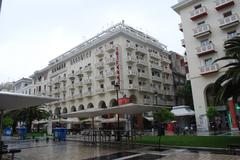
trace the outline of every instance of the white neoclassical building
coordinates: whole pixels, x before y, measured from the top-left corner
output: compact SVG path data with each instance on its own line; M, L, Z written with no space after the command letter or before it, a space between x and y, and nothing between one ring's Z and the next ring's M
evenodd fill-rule
M48 66L34 73L31 77L33 79L32 94L39 95L45 95L60 98L60 100L56 102L48 104L47 109L55 115L60 111L62 113L67 113L90 108L101 108L110 107L116 105L117 93L115 84L119 84L120 88L118 89L119 98L125 97L129 97L131 102L139 104L155 104L163 106L174 106L174 98L173 81L169 55L167 47L154 38L121 22L115 25L92 38L50 61Z
M189 69L189 74L188 76L191 82L193 93L194 105L196 116L197 127L199 131L208 131L208 120L206 116L207 107L212 105L212 91L211 86L220 75L224 73L224 70L220 70L218 69L224 65L223 63L217 63L213 64L212 62L216 59L224 56L225 54L223 46L224 42L228 39L231 38L240 32L239 18L240 12L240 0L180 0L177 4L172 7L181 17L181 24L179 24L179 29L184 33L184 39L182 40L182 44L186 49L187 57L187 61ZM227 113L223 111L226 110L226 106L218 106L218 110L223 113L221 116L223 124L224 122L227 126Z

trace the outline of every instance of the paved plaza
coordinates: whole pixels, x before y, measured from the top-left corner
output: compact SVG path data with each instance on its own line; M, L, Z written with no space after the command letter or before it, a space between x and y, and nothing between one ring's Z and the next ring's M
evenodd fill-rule
M15 159L20 160L109 160L113 159L120 160L159 160L157 159L166 160L240 160L240 156L231 155L225 154L216 154L208 152L194 152L184 149L170 149L159 152L160 151L155 151L153 147L135 147L135 149L132 149L118 145L109 145L101 146L86 144L79 142L73 142L69 141L65 142L55 142L49 141L51 142L41 141L37 142L33 141L17 142L8 142L9 148L18 148L22 149L21 153L16 154Z

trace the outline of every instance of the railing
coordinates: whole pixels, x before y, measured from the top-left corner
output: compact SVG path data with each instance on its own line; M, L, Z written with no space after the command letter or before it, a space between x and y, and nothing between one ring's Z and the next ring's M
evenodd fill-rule
M137 64L147 66L147 61L146 60L138 59L137 62Z
M137 76L138 72L137 74L137 71L132 70L128 70L128 75L131 76Z
M83 84L87 85L85 84L91 84L92 82L92 80L90 79L85 79L84 81L83 79Z
M85 91L87 92L83 92L83 96L86 96L84 97L88 96L92 96L92 92L90 91Z
M96 51L95 55L98 56L103 56L104 54L103 49L96 49Z
M194 10L190 12L191 18L193 20L197 19L198 18L203 15L207 15L207 8L205 7L200 7L202 8L194 9Z
M126 45L126 49L130 50L134 50L136 48L134 44L132 43L127 43Z
M91 72L92 70L91 66L87 66L82 70L85 72Z
M232 26L233 25L240 23L239 22L239 18L238 14L233 14L233 15L223 18L219 20L219 24L220 28L224 29Z
M104 75L97 75L95 78L97 81L102 80L104 79Z
M147 53L147 50L146 49L141 47L137 47L136 50L136 52L139 52L145 54Z
M114 77L115 75L115 71L107 71L106 73L106 77L110 78L108 77Z
M114 85L110 85L112 86L107 86L106 89L108 91L115 91L116 90Z
M210 73L217 72L219 68L218 64L211 64L213 65L205 66L201 66L200 69L200 74L202 75Z
M155 81L161 82L162 80L162 78L157 76L152 76L152 80Z
M152 57L159 59L161 58L159 54L160 53L155 53L151 52L150 55Z
M234 0L218 0L214 1L216 2L216 9L218 10L222 9L231 5L234 5Z
M97 95L98 94L104 93L104 88L99 88L95 90Z
M137 61L136 57L130 56L127 57L127 62L136 62Z
M101 60L101 62L97 62L95 65L96 68L101 68L105 65L104 64Z
M149 65L152 67L150 68L154 68L160 70L162 69L160 65L154 64Z
M146 73L144 73L140 72L139 74L138 72L138 76L141 78L145 78L148 79L149 77L150 76Z
M138 86L133 84L129 84L128 89L131 90L137 90L138 88Z
M106 64L110 64L108 65L113 64L116 62L116 59L113 57L109 58L106 58Z
M215 47L213 43L209 43L209 44L201 46L201 47L196 48L197 52L197 53L199 56L204 54L211 53L215 52Z
M105 47L105 51L110 53L114 51L116 47L113 45L106 45Z
M194 37L200 37L211 33L210 29L210 25L208 24L201 24L203 25L199 25L197 28L193 29L194 35Z

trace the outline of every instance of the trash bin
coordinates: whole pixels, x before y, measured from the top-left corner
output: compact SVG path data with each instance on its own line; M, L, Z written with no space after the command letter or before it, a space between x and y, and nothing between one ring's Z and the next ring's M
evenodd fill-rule
M5 128L4 129L4 136L11 136L12 134L12 128L11 127L7 127Z
M27 129L25 127L21 127L19 128L18 129L18 134L20 138L20 140L24 140L26 137Z
M54 128L53 131L53 138L54 140L65 141L66 140L67 130L66 128Z

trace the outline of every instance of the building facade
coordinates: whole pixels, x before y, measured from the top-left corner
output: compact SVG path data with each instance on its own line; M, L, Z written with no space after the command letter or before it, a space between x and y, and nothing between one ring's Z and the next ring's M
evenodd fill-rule
M14 91L15 93L28 94L30 95L33 94L32 89L33 91L32 79L28 78L23 78L15 82L14 83Z
M59 113L68 113L90 108L103 108L115 106L117 101L117 94L121 97L129 97L131 103L168 106L174 106L174 93L172 71L170 66L171 62L166 46L160 43L156 39L121 22L115 25L76 47L50 61L48 66L36 72L31 76L32 80L32 94L39 95L44 95L59 98L61 99L56 102L48 104L47 108L53 115L53 117Z
M181 17L181 24L179 24L179 29L184 33L184 40L182 40L182 45L186 48L188 68L189 68L189 78L191 81L196 117L197 127L199 131L209 131L209 123L206 114L208 107L213 105L213 98L212 85L218 77L224 73L224 70L218 70L227 63L220 62L212 64L214 60L225 55L223 45L225 41L240 32L239 19L240 9L240 0L182 0L172 7ZM226 112L225 114L226 107L222 105L217 106L219 111L222 111L221 118L222 124L228 125Z

